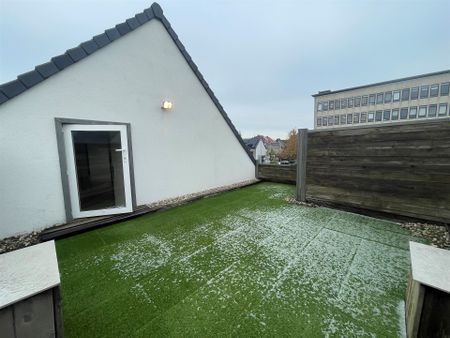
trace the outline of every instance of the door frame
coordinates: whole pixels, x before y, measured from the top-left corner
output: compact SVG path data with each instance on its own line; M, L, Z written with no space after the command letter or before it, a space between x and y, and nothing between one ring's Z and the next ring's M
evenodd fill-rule
M65 209L66 219L66 223L74 220L72 207L71 203L68 173L68 166L66 156L66 151L63 130L63 126L68 124L91 125L119 125L126 126L126 134L128 146L128 156L130 176L131 197L132 205L132 211L136 210L136 202L135 181L134 174L133 153L131 135L131 123L105 121L91 120L64 118L55 118L55 125L57 144L60 167L61 178Z

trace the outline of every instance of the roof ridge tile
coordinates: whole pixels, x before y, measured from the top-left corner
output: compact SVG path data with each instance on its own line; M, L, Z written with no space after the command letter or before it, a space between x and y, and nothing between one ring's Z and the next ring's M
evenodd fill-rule
M19 75L18 78L27 88L30 88L35 85L44 80L44 77L36 70L32 70L32 71Z

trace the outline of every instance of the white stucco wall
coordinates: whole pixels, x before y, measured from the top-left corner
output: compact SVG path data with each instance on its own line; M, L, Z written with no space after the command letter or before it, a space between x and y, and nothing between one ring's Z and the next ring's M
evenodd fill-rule
M204 190L254 178L254 166L245 152L161 23L154 19L132 32L0 106L0 238L62 223L66 221L54 119L56 117L131 123L131 128L137 205ZM174 105L171 111L163 112L159 106L164 99L172 101Z

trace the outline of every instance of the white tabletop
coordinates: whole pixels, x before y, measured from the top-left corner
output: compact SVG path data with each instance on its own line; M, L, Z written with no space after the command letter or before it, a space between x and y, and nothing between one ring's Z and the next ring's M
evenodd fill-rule
M54 287L60 284L60 279L57 259L54 241L49 241L0 255L0 309L9 305L37 294Z
M421 283L448 293L450 293L450 251L414 242L410 242L411 263L413 279Z

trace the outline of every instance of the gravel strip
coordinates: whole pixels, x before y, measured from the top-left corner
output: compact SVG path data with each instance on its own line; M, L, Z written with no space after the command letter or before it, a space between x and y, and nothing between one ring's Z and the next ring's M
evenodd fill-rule
M231 190L243 187L259 182L259 180L249 180L230 185L224 186L195 193L184 195L179 196L172 198L162 200L148 204L146 205L151 208L156 207L172 206L175 205L182 204L196 198L204 196L212 195Z
M314 203L306 202L297 201L294 197L289 197L285 199L288 203L293 204L309 207L315 208L320 206Z
M430 241L430 245L436 247L446 249L450 249L450 234L446 227L438 225L426 223L415 223L410 222L406 223L399 223L401 227L408 230L415 236L427 239Z
M39 232L34 231L28 234L10 237L0 240L0 254L19 249L40 243L39 236Z

